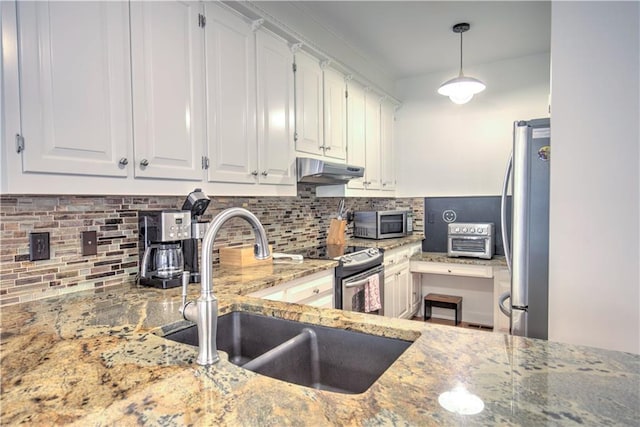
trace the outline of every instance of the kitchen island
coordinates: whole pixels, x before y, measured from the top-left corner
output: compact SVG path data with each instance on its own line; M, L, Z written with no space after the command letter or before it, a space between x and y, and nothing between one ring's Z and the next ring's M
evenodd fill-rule
M207 368L195 364L197 348L167 340L161 336L189 324L179 316L180 289L162 290L125 285L97 292L86 292L7 307L2 310L2 367L1 424L154 425L378 425L539 424L636 425L640 415L640 356L406 320L262 300L244 296L262 286L275 286L281 276L286 280L335 266L334 261L306 261L301 264L286 264L237 270L214 269L214 290L220 301L220 314L235 311L247 311L304 322L415 341L365 393L351 395L315 390L262 376L230 364L222 352L220 362ZM466 416L443 408L438 397L453 390L457 396L474 395L482 401L481 412ZM198 296L199 286L190 285L190 299Z

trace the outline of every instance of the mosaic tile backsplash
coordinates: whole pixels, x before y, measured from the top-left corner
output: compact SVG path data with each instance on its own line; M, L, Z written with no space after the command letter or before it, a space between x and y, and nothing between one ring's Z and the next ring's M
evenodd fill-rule
M9 305L89 289L99 290L126 282L134 282L138 273L138 241L137 214L141 210L180 209L186 197L168 196L30 196L1 195L0 203L0 305ZM274 251L281 252L324 243L330 220L336 216L339 198L316 198L314 185L299 185L297 197L213 197L203 220L210 220L219 212L230 207L243 207L254 213L262 222ZM347 198L346 203L349 210L388 209L411 209L414 213L414 233L421 233L423 229L423 198L396 199L392 198ZM220 247L254 242L253 232L248 224L240 219L233 219L223 226L214 246L214 262L217 262L217 252ZM33 232L50 232L50 260L29 261L29 235ZM97 231L97 255L83 256L81 252L81 235L82 231ZM352 235L352 227L348 226L347 234Z

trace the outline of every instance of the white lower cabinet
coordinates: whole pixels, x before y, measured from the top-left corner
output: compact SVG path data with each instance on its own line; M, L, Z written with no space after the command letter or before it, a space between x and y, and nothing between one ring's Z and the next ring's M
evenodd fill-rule
M411 318L420 309L420 281L418 276L410 273L410 265L409 261L412 255L421 251L421 243L412 243L389 251L385 251L384 256L385 273L384 292L384 315L388 317Z
M308 305L325 308L334 308L334 269L327 270L293 280L279 285L251 293L249 296L278 301L303 304Z

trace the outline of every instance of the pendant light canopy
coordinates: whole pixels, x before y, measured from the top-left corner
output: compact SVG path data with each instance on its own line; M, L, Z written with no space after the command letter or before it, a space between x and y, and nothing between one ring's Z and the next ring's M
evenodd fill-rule
M484 83L481 81L472 77L465 76L463 73L462 64L463 53L462 46L462 34L470 29L470 24L466 23L460 23L453 26L453 33L460 33L460 69L458 77L456 77L445 82L439 87L438 91L441 95L448 96L455 104L464 104L470 101L476 93L483 91L486 87Z

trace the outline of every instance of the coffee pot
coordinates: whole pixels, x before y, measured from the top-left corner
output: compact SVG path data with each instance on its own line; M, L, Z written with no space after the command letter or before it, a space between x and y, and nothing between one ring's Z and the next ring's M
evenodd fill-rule
M191 238L191 219L189 211L169 210L162 211L139 211L140 284L164 289L181 286L181 277L184 270L184 263L183 244Z

